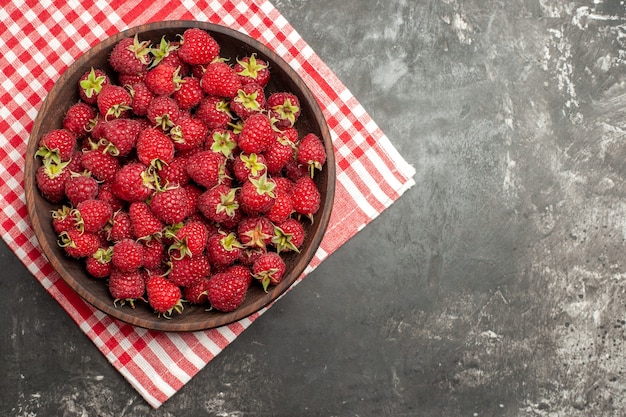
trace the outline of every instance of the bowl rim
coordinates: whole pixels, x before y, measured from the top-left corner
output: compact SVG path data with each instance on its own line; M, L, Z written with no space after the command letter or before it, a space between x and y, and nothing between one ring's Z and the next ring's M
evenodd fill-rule
M181 332L206 330L230 324L256 313L269 306L297 281L313 258L319 247L328 227L334 201L336 174L335 159L330 131L319 102L300 75L277 53L261 42L232 28L214 23L191 20L168 20L137 25L119 32L103 40L86 51L64 70L44 99L33 124L27 145L24 183L28 214L38 242L45 256L65 283L90 305L114 318L135 326L151 330L174 332ZM298 86L303 99L311 106L311 113L319 130L326 150L327 158L324 168L327 178L327 185L322 203L323 211L317 220L317 232L309 245L311 249L305 258L299 259L297 265L303 265L299 274L287 274L279 285L269 288L267 293L253 303L245 305L232 312L209 316L204 321L200 320L190 324L185 322L182 315L175 315L169 320L162 319L150 320L139 318L129 308L118 308L109 300L105 301L93 295L59 262L54 260L56 256L55 250L49 241L43 238L42 223L51 219L42 219L36 208L38 190L35 180L35 173L37 166L34 156L36 144L43 131L39 132L39 125L50 104L48 98L69 78L73 75L72 69L84 66L89 62L89 52L96 47L104 49L110 48L121 39L148 31L169 30L181 31L192 26L235 39L246 44L268 58L293 80L299 80Z

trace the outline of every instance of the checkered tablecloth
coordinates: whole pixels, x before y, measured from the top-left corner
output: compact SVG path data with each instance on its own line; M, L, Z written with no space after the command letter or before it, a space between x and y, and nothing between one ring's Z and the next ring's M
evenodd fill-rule
M337 173L335 204L326 236L310 265L298 282L329 255L381 213L413 185L414 170L399 154L361 105L272 4L265 0L244 1L168 0L149 2L118 0L48 0L34 1L14 0L8 5L0 7L0 48L4 56L0 61L0 145L0 204L3 214L0 227L3 239L40 283L61 305L108 360L153 408L157 408L174 394L262 314L264 310L234 324L207 331L176 333L155 332L127 325L96 310L84 301L60 279L42 253L30 225L25 202L23 167L29 133L39 109L48 92L64 70L85 51L110 35L133 26L154 21L185 19L207 21L232 27L263 42L284 58L305 81L321 104L330 128L336 153Z

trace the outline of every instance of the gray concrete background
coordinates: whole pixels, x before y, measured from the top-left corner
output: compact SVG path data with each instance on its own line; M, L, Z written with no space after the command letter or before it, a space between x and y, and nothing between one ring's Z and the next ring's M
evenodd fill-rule
M275 0L274 4L353 93L407 160L417 168L416 186L321 265L158 410L151 410L3 244L2 250L0 366L6 376L0 380L0 415L7 416L421 416L622 416L626 407L626 382L624 372L625 309L626 167L626 15L624 1L498 0L343 0L339 1Z

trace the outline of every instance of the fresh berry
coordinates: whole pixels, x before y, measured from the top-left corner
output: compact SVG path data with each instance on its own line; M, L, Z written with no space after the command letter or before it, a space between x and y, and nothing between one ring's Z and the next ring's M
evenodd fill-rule
M181 114L180 110L175 100L169 96L156 96L151 102L147 110L147 117L154 127L159 127L164 130L168 130L176 124Z
M289 139L289 135L279 134L276 138L263 153L268 172L273 175L281 173L283 169L294 157L295 142ZM297 131L293 128L289 130L294 132L297 139Z
M49 201L55 203L61 202L65 197L65 183L70 175L70 170L67 168L68 162L64 162L56 163L49 159L44 159L42 165L37 169L36 176L36 184L42 196Z
M114 244L113 247L112 259L111 261L114 267L123 272L128 272L136 270L143 266L144 248L141 242L129 238L125 238Z
M89 233L93 233L97 232L107 224L112 216L112 210L109 204L101 200L95 199L87 199L80 202L73 211L72 215L75 217L75 223L79 229Z
M181 297L182 294L179 286L178 286L165 277L159 276L152 276L146 284L147 297L149 305L153 308L156 313L165 317L170 317L173 312L182 313L183 307Z
M137 74L145 72L150 64L151 56L150 54L151 50L149 41L139 41L137 34L133 37L124 38L117 42L109 56L109 62L112 68L117 72L123 74Z
M150 209L158 219L167 225L171 225L179 223L183 221L187 215L188 201L188 194L180 187L173 188L167 189L160 191L156 191L152 196L150 203Z
M200 79L192 76L187 76L182 78L178 89L174 92L172 96L181 110L189 110L196 107L204 96L204 92L201 86Z
M301 113L299 98L295 94L288 92L277 92L272 94L267 98L266 105L270 118L275 119L275 126L282 129L294 126Z
M98 193L97 198L108 203L111 207L114 212L121 210L124 206L124 202L115 196L112 191L110 182L100 184Z
M250 176L243 184L241 188L240 202L244 212L250 215L258 215L264 213L270 209L274 203L275 197L276 197L274 192L275 184L266 174L264 174L257 178Z
M164 224L154 215L148 205L144 200L130 203L128 211L131 222L131 228L132 234L135 239L141 239L148 240L152 238L161 236L162 232L164 228Z
M242 151L246 153L261 153L269 147L275 139L275 133L273 129L269 118L264 113L255 113L245 120L240 134L238 144Z
M226 233L228 232L220 231L209 237L206 247L207 254L212 265L219 269L231 265L241 258L243 254L244 246L238 241L237 236L234 232Z
M276 188L274 191L275 196L274 203L265 213L266 217L275 224L283 222L289 218L293 211L293 204L292 200L291 195L284 191L276 191Z
M169 251L174 258L191 257L200 255L204 250L209 237L207 228L200 222L186 222L175 234L174 238L174 243L169 247Z
M112 185L112 190L115 196L127 202L144 201L152 194L154 186L154 178L148 172L148 167L140 162L131 162L122 166L115 174Z
M295 212L306 216L312 219L312 217L319 209L321 201L321 196L316 184L309 176L303 176L296 181L292 194L293 207Z
M161 188L166 188L172 186L182 186L190 182L190 178L186 167L188 162L187 158L176 154L173 159L168 164L161 167L158 171L158 180Z
M131 103L132 113L136 116L142 117L147 115L148 108L151 102L155 96L150 90L144 81L139 81L131 84L125 85L130 94L132 99Z
M200 101L196 109L195 116L204 122L209 130L226 128L233 118L229 105L227 100L216 96L204 96Z
M205 145L206 149L223 155L228 159L233 159L237 146L237 135L232 130L223 128L217 128L212 130L206 138Z
M218 57L220 51L220 47L217 41L205 30L198 28L189 28L183 32L181 45L178 51L178 55L181 60L191 65L201 65L208 64Z
M97 117L96 110L90 105L84 102L79 102L70 106L70 107L65 114L62 122L63 128L73 133L78 138L84 138L90 130L92 121Z
M198 184L208 189L218 184L222 178L223 173L226 160L222 154L219 154L212 151L201 151L189 157L187 168L187 171L192 180Z
M86 150L84 151L80 161L83 169L89 171L93 177L99 181L109 183L113 181L116 174L120 168L119 160L113 156L100 150L95 149L93 150Z
M39 148L35 155L44 159L49 159L56 163L65 162L70 160L74 152L77 143L77 139L75 134L66 129L60 128L62 129L54 129L42 135L38 144Z
M297 154L297 161L301 164L309 167L309 171L312 177L315 170L321 170L326 160L326 154L324 145L317 135L310 133L302 138L299 144Z
M210 278L207 287L208 300L211 304L212 308L224 312L228 312L236 310L244 301L249 285L246 281L237 275L226 272L221 272L214 275Z
M208 129L204 123L199 118L188 115L184 115L179 118L175 126L170 129L170 136L176 151L182 152L200 148L204 143L208 134Z
M250 285L253 279L251 269L245 265L239 264L235 264L230 266L226 270L226 272L236 275L240 277L244 280Z
M150 91L157 96L164 95L168 96L173 94L180 87L182 80L179 74L179 69L166 63L162 63L147 71L144 81Z
M141 131L138 137L136 145L136 151L138 160L147 166L155 167L158 169L168 164L174 159L175 153L174 144L170 138L160 130L152 128L148 128Z
M199 280L189 286L183 287L183 298L191 304L200 305L206 303L208 299L207 292L207 288L209 277L207 276Z
M206 69L201 79L201 85L206 94L225 98L233 98L241 87L241 81L231 66L221 61L216 61L207 65Z
M106 232L106 237L108 241L113 242L118 242L124 239L128 239L133 237L131 225L132 225L131 219L129 214L127 211L119 210L114 212L105 228Z
M123 118L106 121L102 126L102 135L100 139L100 144L104 147L104 151L109 153L114 156L119 157L123 157L128 156L135 147L139 133L144 129L143 123L136 119Z
M64 186L65 194L72 206L77 206L82 201L89 199L93 199L97 197L99 190L99 185L97 180L93 177L89 171L84 171L82 172L71 172L70 175L66 180Z
M235 218L239 210L239 203L236 189L225 184L221 184L203 192L197 199L197 206L202 214L208 219L219 224Z
M248 118L251 114L263 111L265 109L266 99L263 87L255 83L249 83L244 85L238 90L236 95L230 100L230 108L239 118L244 119Z
M267 291L268 285L277 285L282 279L286 269L285 263L281 256L274 252L268 252L259 257L254 264L252 269L253 277L261 282L264 290Z
M258 178L267 172L267 169L265 157L261 154L254 154L256 153L249 154L241 152L233 161L233 174L237 180L243 183L250 178Z
M305 230L303 224L299 221L293 218L290 218L280 223L276 224L275 229L275 235L272 241L276 248L277 254L286 251L292 251L299 252L305 238Z
M133 309L136 300L143 299L145 292L145 285L142 273L138 270L127 272L125 272L112 268L109 278L108 285L109 291L114 300L114 304L120 303L120 305L125 305L127 302Z
M84 258L92 255L100 248L100 239L97 234L84 232L76 228L75 228L62 232L58 236L58 245L63 248L67 255L73 258Z
M235 71L240 78L242 84L255 83L263 87L265 87L269 81L270 77L270 72L268 64L263 60L256 57L256 54L249 55L236 62L233 67Z
M258 216L254 217L245 217L238 223L237 232L239 237L239 241L247 248L258 248L265 249L271 242L274 236L274 226L269 219L263 216Z
M66 205L62 205L60 208L56 209L51 212L52 221L52 225L55 232L58 236L62 232L67 231L75 227L74 223L74 219L71 214L72 208Z
M96 105L97 96L105 85L110 84L110 80L106 73L101 69L95 69L92 67L89 71L85 72L79 79L78 84L79 97L86 103L90 105Z
M86 269L90 276L97 278L105 278L109 276L111 272L112 268L111 259L112 253L112 249L109 247L105 248L100 248L92 255L86 258L85 259L85 263Z
M150 270L155 271L162 267L164 262L166 258L166 246L161 240L154 238L155 239L141 240L144 248L143 253L143 268Z
M187 287L210 275L211 269L210 263L206 255L201 253L193 257L170 258L170 269L167 277L175 284L182 287Z
M129 92L124 88L118 85L110 84L106 84L97 96L97 104L98 110L103 117L107 120L124 117L128 114L131 108L132 98Z

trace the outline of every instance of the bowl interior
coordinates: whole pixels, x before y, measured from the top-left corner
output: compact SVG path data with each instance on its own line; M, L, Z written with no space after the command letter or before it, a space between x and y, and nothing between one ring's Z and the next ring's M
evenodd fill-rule
M34 123L28 143L25 168L25 186L28 211L35 234L45 255L66 283L90 304L115 318L137 326L160 331L189 331L202 330L220 326L239 320L261 309L277 298L295 282L315 254L328 224L334 196L335 164L330 134L322 112L314 96L299 76L281 57L259 42L230 28L204 22L192 21L166 21L138 26L119 33L98 44L76 60L61 76L44 101ZM276 91L291 91L299 96L301 103L301 115L296 126L301 136L310 132L317 134L324 142L327 155L327 162L322 171L317 173L315 179L322 196L321 206L312 223L305 222L306 238L300 252L283 256L288 267L282 282L268 289L266 294L259 285L251 285L243 305L238 309L229 313L206 311L206 307L192 306L186 303L183 315L173 314L170 320L157 317L145 303L138 302L134 310L127 306L115 307L104 282L90 277L85 271L83 262L68 258L57 243L57 237L52 227L50 214L58 205L50 203L39 194L35 181L36 172L41 163L35 155L39 138L47 131L61 127L64 114L71 105L79 100L77 85L79 78L92 67L101 68L112 74L107 58L114 45L122 38L139 34L140 40L150 40L157 45L163 36L172 41L188 27L199 27L208 31L220 44L222 56L232 60L255 53L270 64L271 80L266 88L267 94Z

